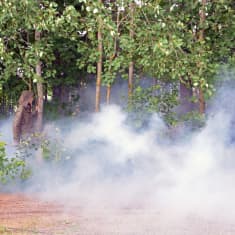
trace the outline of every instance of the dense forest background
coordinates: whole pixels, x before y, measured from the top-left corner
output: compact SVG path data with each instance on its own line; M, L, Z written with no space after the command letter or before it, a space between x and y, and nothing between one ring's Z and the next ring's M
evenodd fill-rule
M70 0L66 1L22 0L2 0L0 4L0 107L2 115L8 115L13 113L21 91L26 89L33 90L36 94L40 110L45 119L66 115L77 115L80 111L93 110L98 112L102 103L108 104L114 102L119 87L126 87L126 91L122 98L124 107L135 114L140 119L151 113L158 112L170 126L192 118L200 118L205 114L208 100L215 92L215 88L223 78L223 71L230 71L234 68L235 58L235 4L233 0L194 0L190 1L178 0L141 0L137 1L125 0ZM88 86L96 88L85 92Z

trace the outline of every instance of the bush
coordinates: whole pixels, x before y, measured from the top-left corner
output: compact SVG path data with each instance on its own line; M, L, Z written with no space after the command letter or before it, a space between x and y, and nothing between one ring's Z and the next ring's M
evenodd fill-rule
M5 142L0 141L0 180L2 183L6 183L9 179L13 179L18 176L24 176L25 166L25 161L16 157L10 157L12 158L7 157L5 147L6 146Z

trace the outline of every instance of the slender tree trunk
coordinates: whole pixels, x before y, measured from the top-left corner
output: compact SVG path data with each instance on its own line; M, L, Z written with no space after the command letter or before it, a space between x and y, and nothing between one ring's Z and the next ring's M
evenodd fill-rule
M106 100L106 104L109 105L110 104L111 90L111 85L108 85L107 87Z
M95 111L98 112L100 111L100 94L101 90L102 72L102 58L103 50L102 33L102 22L100 17L99 17L98 34L98 45L99 59L97 65L97 72L96 89L96 96L95 107ZM102 0L99 0L100 3L102 3Z
M205 100L203 90L201 86L199 88L199 110L200 114L204 114L205 112ZM200 15L200 27L203 27L203 25L205 21L206 16L205 13L205 8L207 1L208 0L202 0L202 8L199 13ZM204 29L202 29L204 28L200 29L199 34L199 41L203 41L204 39Z
M110 63L111 62L115 59L117 55L118 45L118 39L117 37L119 36L115 36L114 41L114 50L113 54L110 59ZM107 106L108 105L110 104L111 90L111 84L107 85L106 101ZM116 19L117 33L119 33L120 16L120 13L118 8L117 6L116 11L117 12Z
M42 130L43 122L43 107L44 103L43 98L44 97L43 92L43 84L41 80L37 81L37 86L38 104L38 113L36 123L36 131L40 132ZM38 77L41 77L42 72L41 61L38 61L37 65L36 66L36 73ZM35 41L40 41L40 36L41 36L40 32L36 31L35 32Z
M129 99L131 98L133 91L133 87L134 71L134 65L133 58L132 60L129 64L128 82L128 95ZM135 38L134 37L134 3L132 3L134 2L130 3L130 10L131 14L130 25L130 30L129 34L131 39Z

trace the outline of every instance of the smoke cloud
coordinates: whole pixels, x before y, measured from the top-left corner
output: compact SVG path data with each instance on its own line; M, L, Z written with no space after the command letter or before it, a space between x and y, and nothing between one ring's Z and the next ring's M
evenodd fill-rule
M172 134L158 115L153 115L145 129L137 130L131 125L127 115L119 106L114 105L103 107L101 112L81 120L64 120L60 122L46 125L45 129L49 135L56 137L63 144L65 163L58 169L54 166L41 165L37 163L33 168L38 169L23 189L30 193L39 190L42 197L58 201L68 206L78 205L87 210L98 209L117 210L125 208L141 209L147 213L156 211L167 218L179 218L191 215L209 219L219 219L229 223L234 221L235 215L235 191L234 187L235 173L235 151L233 135L234 121L233 110L235 94L226 88L221 91L211 105L206 125L193 133L181 133L179 138L174 129ZM1 125L1 131L4 138L9 128L10 122Z

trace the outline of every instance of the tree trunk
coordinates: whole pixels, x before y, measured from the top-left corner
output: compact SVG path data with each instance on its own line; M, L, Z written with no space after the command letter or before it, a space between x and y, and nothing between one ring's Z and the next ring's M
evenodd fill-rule
M110 59L110 63L112 63L112 61L116 58L118 49L118 39L117 37L119 36L115 36L114 41L114 50L112 55ZM111 84L108 84L107 87L106 100L106 104L108 105L110 104L111 90ZM118 7L116 9L117 14L116 17L116 21L117 33L119 33L120 16L120 13Z
M41 132L43 125L43 107L44 103L43 98L44 97L43 92L43 84L41 80L37 81L37 87L38 103L37 102L38 108L38 113L36 123L36 131ZM41 77L42 71L41 65L41 61L38 61L37 65L36 66L36 73L38 77ZM36 31L35 32L35 41L40 41L40 36L41 36L40 32Z
M100 97L102 76L102 55L103 51L102 38L102 22L100 17L99 17L98 34L98 45L99 59L97 63L97 72L96 89L96 96L95 107L95 111L98 112L100 111ZM100 3L102 3L102 0L99 0Z
M128 82L128 95L129 99L131 98L133 91L133 87L134 71L134 65L133 58L132 60L129 64ZM131 18L130 21L130 30L129 34L131 39L135 38L134 37L134 5L133 1L130 5Z
M199 91L199 112L200 114L204 114L205 112L205 100L203 90L201 85L200 84ZM202 0L202 7L199 13L200 15L200 27L202 27L205 21L206 16L205 12L205 8L207 1L208 0ZM204 29L202 29L204 28L200 29L199 34L199 41L203 41L204 39Z
M111 89L111 85L108 85L107 87L106 100L106 104L109 105L110 103Z

